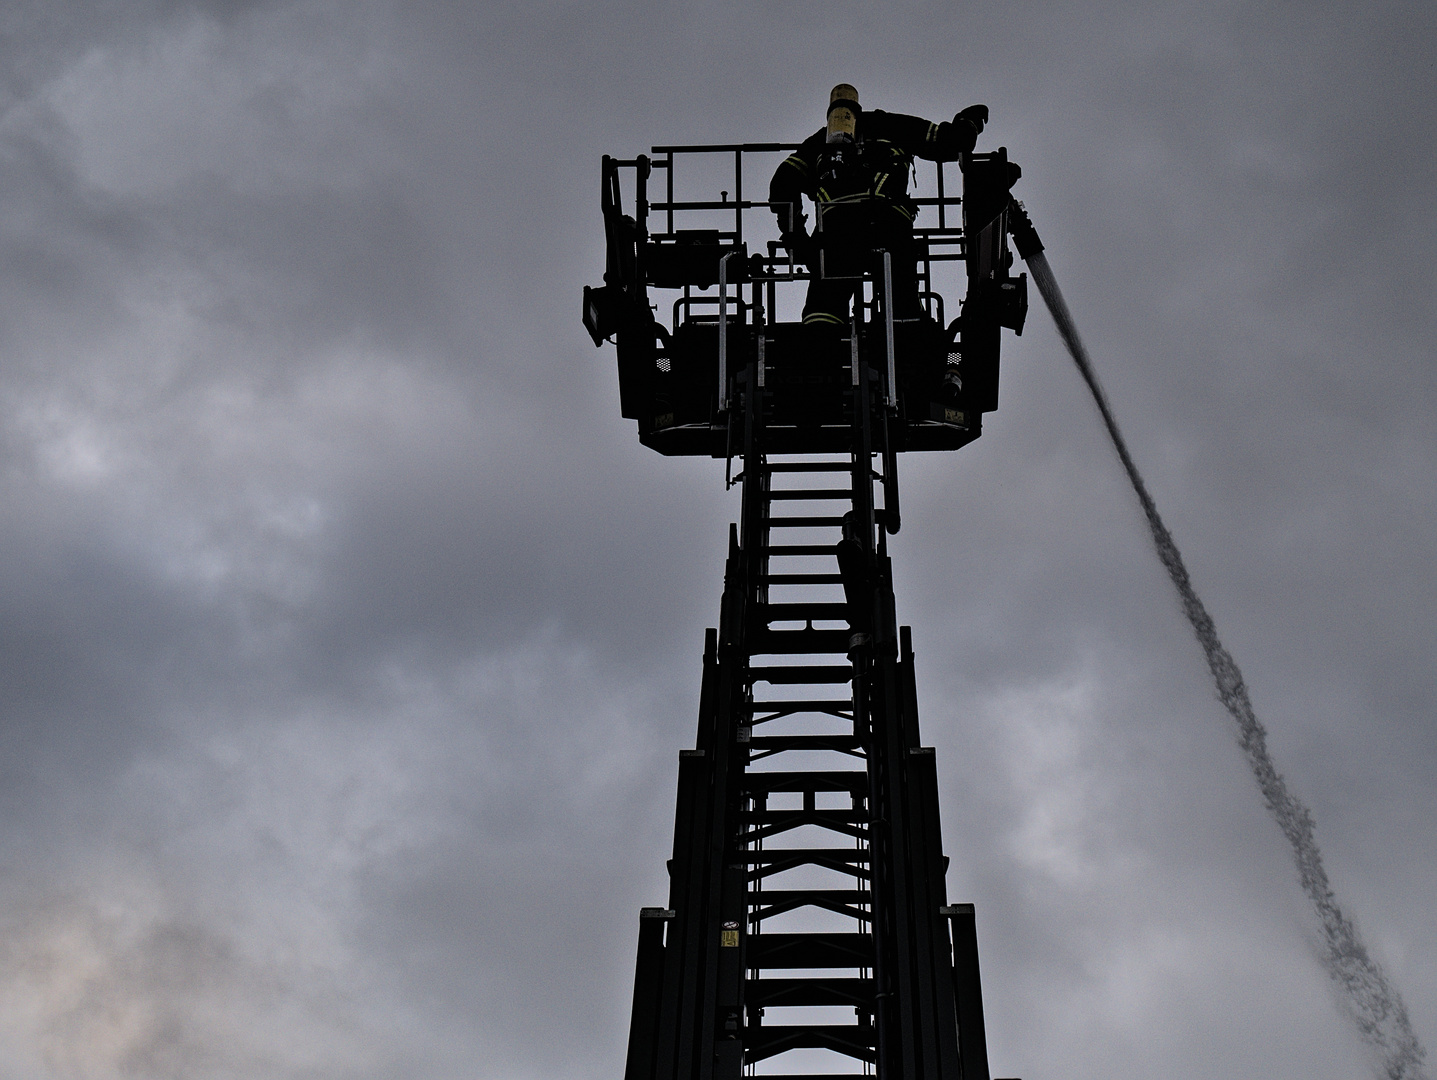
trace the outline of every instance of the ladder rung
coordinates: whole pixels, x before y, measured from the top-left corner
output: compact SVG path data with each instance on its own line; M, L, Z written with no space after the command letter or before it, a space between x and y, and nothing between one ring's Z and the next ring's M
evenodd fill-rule
M853 494L852 489L782 489L768 491L767 496L770 501L810 501L852 499Z
M765 889L750 893L749 900L750 906L792 901L805 902L815 899L820 899L836 903L855 904L867 904L872 902L872 893L866 890L844 889Z
M748 742L751 749L764 749L777 751L800 750L849 750L861 748L860 741L856 735L835 734L824 735L754 736Z
M800 666L776 665L750 668L751 681L773 684L795 685L804 684L834 684L851 682L853 675L852 666Z
M767 522L768 526L777 528L838 526L843 524L843 518L839 516L798 516L795 517L769 518Z
M843 791L856 794L866 794L868 787L868 777L866 772L856 771L800 771L766 772L746 771L740 781L741 788L749 792L772 792L777 791L794 792Z
M851 632L846 629L822 629L772 630L765 627L751 635L752 654L846 654L850 646Z
M831 831L839 831L847 835L856 835L852 831L837 828L838 826L865 825L871 823L867 810L745 810L740 812L740 818L743 822L760 827L785 823L792 820L801 820L803 824L813 824Z
M783 573L763 575L760 579L762 583L774 585L803 584L841 584L843 580L842 574L814 572L816 573Z
M853 853L855 849L838 849L831 851L820 849L793 849L772 853L774 857L762 861L748 860L752 868L747 871L747 878L751 883L801 867L814 866L838 873L850 875L861 881L872 877L871 862L866 858L843 857L845 853Z
M790 602L788 603L771 603L760 606L760 616L765 622L784 621L809 621L814 620L847 621L848 607L845 602Z
M745 999L748 1004L758 1006L872 1005L874 985L871 979L791 978L760 979L747 980ZM765 1080L780 1080L769 1075Z
M849 1025L757 1025L748 1029L745 1036L745 1058L752 1063L795 1049L825 1049L859 1060L876 1062L876 1030L873 1026L859 1027L856 1023Z
M768 462L763 467L772 473L836 472L847 472L852 470L852 463L843 461L824 461L822 462Z
M868 829L871 823L865 813L832 811L801 811L749 811L741 813L741 820L745 826L737 836L739 843L747 847L766 844L775 838L788 835L796 830L813 826L835 835L865 842L872 840ZM842 905L833 905L818 899L807 902L859 918L865 917L856 909L844 909ZM764 918L776 912L771 907L767 912L755 917ZM796 901L788 907L803 906Z
M873 960L873 943L871 935L834 933L812 934L780 933L759 933L748 936L745 966L761 968L786 968L871 967Z
M750 714L769 712L780 714L789 714L809 712L820 712L840 715L844 718L850 718L853 707L852 700L837 700L794 699L790 700L763 701L747 703L743 708Z
M811 545L797 544L795 545L769 545L763 549L770 557L827 556L833 556L835 552L835 545Z
M813 859L845 865L866 865L871 862L871 850L851 847L835 848L768 848L744 853L741 857L750 866L766 866L796 859L803 860Z

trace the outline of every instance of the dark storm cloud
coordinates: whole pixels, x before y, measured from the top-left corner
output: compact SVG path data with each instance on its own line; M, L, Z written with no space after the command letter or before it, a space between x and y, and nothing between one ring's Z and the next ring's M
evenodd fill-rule
M713 463L657 459L619 418L611 350L594 350L577 326L577 290L601 274L596 160L666 140L792 139L811 131L829 84L851 78L872 104L939 117L980 99L1026 174L1021 186L1159 499L1249 680L1287 770L1314 808L1333 874L1429 1039L1435 1029L1432 658L1433 373L1429 8L1396 4L1309 9L1229 5L968 11L927 5L739 8L277 3L53 6L5 12L0 225L0 417L7 516L0 573L3 939L0 1071L19 1076L609 1076L621 1069L637 906L662 901L677 749L691 740L703 626L715 617L726 523L736 511ZM1366 1063L1328 1000L1279 836L1263 818L1106 446L1038 315L1006 354L1003 407L964 454L905 463L906 529L895 541L901 617L915 624L927 741L939 747L954 898L977 900L996 1067L1034 1078L1137 1072L1346 1076Z

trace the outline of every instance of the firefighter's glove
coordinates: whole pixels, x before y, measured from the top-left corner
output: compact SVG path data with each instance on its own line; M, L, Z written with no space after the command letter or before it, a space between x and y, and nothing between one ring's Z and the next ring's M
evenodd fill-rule
M817 262L817 249L813 237L808 234L806 230L800 230L783 234L781 241L788 250L795 265L802 265L811 267Z
M954 122L956 123L961 120L969 123L975 130L975 134L981 134L989 117L988 106L979 104L971 106L959 112L955 117Z

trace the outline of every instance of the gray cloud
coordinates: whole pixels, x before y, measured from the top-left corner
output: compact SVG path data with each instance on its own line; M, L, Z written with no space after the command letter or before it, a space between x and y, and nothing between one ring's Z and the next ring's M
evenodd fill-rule
M409 5L277 3L76 6L6 11L0 110L0 484L9 512L0 531L0 938L0 1072L17 1078L611 1076L621 1069L637 906L662 901L677 751L692 738L703 626L715 619L726 524L737 511L714 462L662 460L639 447L618 411L612 352L592 349L576 322L578 288L601 274L596 162L666 140L791 139L809 130L829 84L851 78L875 104L937 117L980 99L1026 174L1021 186L1156 495L1246 676L1288 776L1312 805L1332 876L1429 1039L1437 1029L1433 618L1434 427L1430 10L1417 4L1262 7L1246 3L1000 10L838 4L819 27L803 8ZM1002 408L963 454L905 462L905 530L895 541L901 618L914 624L927 741L938 746L953 896L977 901L995 1068L1034 1079L1134 1073L1347 1076L1368 1066L1326 989L1280 836L1265 819L1097 423L1039 315L1006 352Z

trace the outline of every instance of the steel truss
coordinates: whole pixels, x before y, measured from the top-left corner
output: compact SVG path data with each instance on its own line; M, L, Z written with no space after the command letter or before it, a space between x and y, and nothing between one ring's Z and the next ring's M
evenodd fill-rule
M989 1080L973 905L947 903L934 749L921 745L911 631L897 624L887 534L899 531L898 451L915 448L955 448L978 436L980 413L996 406L997 331L1013 318L982 303L1008 285L1006 254L1007 179L984 226L988 275L975 274L978 229L942 226L969 264L966 312L943 338L926 326L894 326L882 272L873 272L846 334L817 341L803 328L766 319L762 290L777 281L804 280L792 265L775 270L776 248L749 261L742 242L742 202L739 172L733 232L684 244L689 276L719 290L716 315L693 315L692 280L642 267L680 258L648 237L642 185L638 221L620 217L612 159L604 159L610 271L604 290L585 290L585 320L597 342L616 331L625 390L645 443L666 453L712 453L738 462L742 520L730 529L719 625L706 635L696 744L681 753L668 904L642 910L625 1080L733 1080L744 1075L815 1080L815 1073L758 1071L828 1051L829 1075L874 1075L890 1080ZM938 372L962 362L965 338L971 375L982 366L982 397L931 407L932 385L919 376L920 347L933 351ZM662 378L683 379L685 362L701 372L689 422L672 417ZM683 284L672 332L652 330L647 286ZM727 267L742 260L752 297L730 324ZM668 234L674 230L673 147L669 150ZM1005 153L990 156L1009 177ZM942 195L940 170L939 209L959 203Z

